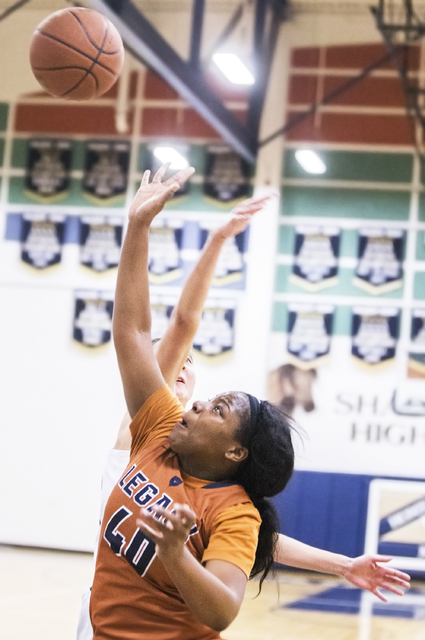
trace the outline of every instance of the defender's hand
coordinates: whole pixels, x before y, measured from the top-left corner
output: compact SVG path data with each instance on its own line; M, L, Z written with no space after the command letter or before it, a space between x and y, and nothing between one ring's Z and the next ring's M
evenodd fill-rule
M377 555L363 555L351 560L349 566L343 573L343 577L358 588L368 590L378 597L382 601L387 602L387 598L377 589L379 588L384 589L400 596L404 595L403 589L409 588L410 575L398 570L381 564L390 561L392 557Z
M150 225L153 219L163 208L166 203L174 194L190 177L195 171L194 167L189 167L177 173L165 181L163 179L169 167L170 163L166 163L159 168L151 182L149 182L150 174L149 170L145 171L142 178L141 184L136 194L130 207L129 214L129 219L136 219Z
M278 193L272 193L261 197L246 199L235 206L230 213L231 219L215 232L227 238L235 236L245 230L250 223L254 214L263 209Z

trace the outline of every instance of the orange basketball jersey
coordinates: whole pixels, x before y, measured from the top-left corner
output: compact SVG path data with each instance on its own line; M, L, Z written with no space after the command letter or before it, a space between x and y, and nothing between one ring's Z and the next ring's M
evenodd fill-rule
M225 560L236 565L249 576L254 561L261 518L241 486L229 483L213 483L190 477L180 471L177 457L168 447L168 435L175 423L181 420L182 407L176 398L165 385L146 401L131 423L132 447L129 465L108 500L102 525L91 597L90 610L95 640L212 640L220 637L218 633L200 622L188 608L155 553L155 545L135 524L141 508L148 508L156 504L172 511L174 503L188 504L197 515L186 544L190 552L201 562L213 559Z

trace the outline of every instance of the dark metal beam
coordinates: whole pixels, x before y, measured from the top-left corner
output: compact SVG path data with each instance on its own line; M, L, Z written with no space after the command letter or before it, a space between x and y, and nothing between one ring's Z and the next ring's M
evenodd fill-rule
M256 81L252 89L249 105L247 123L250 130L254 132L257 138L259 133L260 122L272 64L275 49L280 27L281 19L277 12L272 6L261 0L257 0L255 20L254 35L255 74Z
M204 15L205 7L205 0L193 0L191 35L190 61L193 66L198 67L200 62L200 56Z
M257 136L240 122L232 112L227 109L207 85L200 72L182 59L129 0L83 0L82 4L100 12L111 20L119 31L125 46L136 57L156 72L186 100L223 138L231 147L251 164L255 163L257 151Z

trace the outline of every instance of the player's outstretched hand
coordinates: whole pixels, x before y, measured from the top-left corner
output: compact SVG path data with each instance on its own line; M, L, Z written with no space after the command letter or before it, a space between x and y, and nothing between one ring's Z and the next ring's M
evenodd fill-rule
M397 595L404 596L404 589L410 588L410 575L391 567L385 566L392 558L388 556L376 555L363 555L356 558L353 558L343 574L344 578L357 587L369 591L378 597L382 601L387 602L387 598L377 589L384 589Z
M254 214L263 209L273 198L277 196L277 192L272 192L264 196L246 199L235 206L230 213L231 219L215 232L227 237L225 238L233 237L245 230L250 223Z
M195 170L193 167L189 167L175 174L170 178L164 181L164 177L171 163L166 163L161 166L156 173L151 182L149 182L151 172L148 170L144 172L140 186L136 194L130 207L129 214L130 219L135 218L149 226L153 219L163 208L165 204L174 194L193 174Z
M156 545L156 552L158 557L163 561L173 561L173 559L180 557L183 552L185 543L194 524L196 516L188 505L175 504L172 512L161 507L157 507L153 506L151 512L145 509L141 509L140 516L136 522L139 527Z

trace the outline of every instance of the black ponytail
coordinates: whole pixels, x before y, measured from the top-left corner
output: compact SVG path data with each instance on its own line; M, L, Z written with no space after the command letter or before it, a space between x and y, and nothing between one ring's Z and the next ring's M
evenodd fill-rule
M269 498L281 492L285 487L292 476L294 465L294 453L291 435L294 428L292 420L278 407L263 400L259 405L256 414L255 424L251 422L252 412L243 417L241 427L237 435L242 445L248 448L249 454L245 461L240 464L233 479L245 488L248 495L259 512L262 520L260 529L255 561L250 578L261 574L259 586L260 592L263 581L272 567L279 528L279 522L276 510Z

